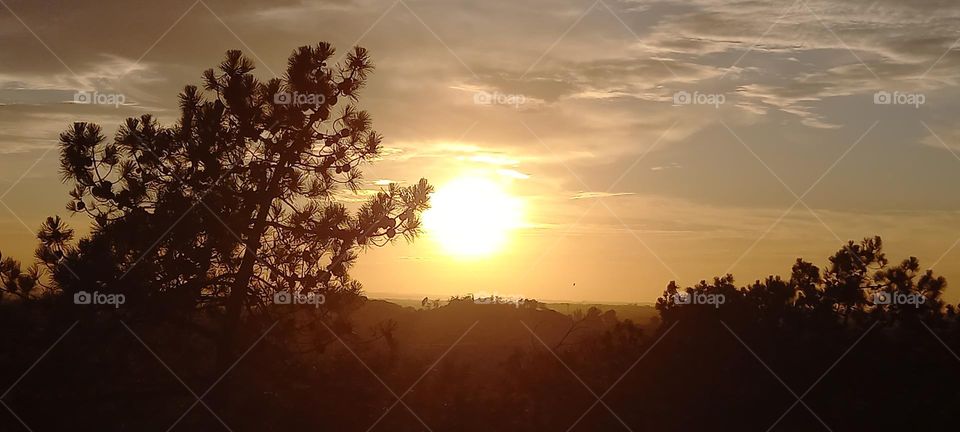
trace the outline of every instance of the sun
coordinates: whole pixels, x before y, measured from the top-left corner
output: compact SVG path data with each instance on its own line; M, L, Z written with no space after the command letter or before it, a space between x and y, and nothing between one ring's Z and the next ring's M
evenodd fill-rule
M503 248L509 238L510 232L522 225L523 217L523 205L520 199L509 194L500 183L489 178L478 176L464 176L456 179L440 187L431 197L431 208L425 212L423 217L424 225L430 235L446 252L459 257L477 257L489 255Z

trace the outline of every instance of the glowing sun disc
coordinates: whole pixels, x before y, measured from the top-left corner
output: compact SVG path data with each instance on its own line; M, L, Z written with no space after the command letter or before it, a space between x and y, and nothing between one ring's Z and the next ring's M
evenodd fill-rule
M444 250L453 255L466 257L488 255L502 248L509 238L509 232L522 224L522 204L520 200L506 192L498 182L482 177L462 177L443 185L431 197L431 207L423 216L424 225L431 237L437 241Z

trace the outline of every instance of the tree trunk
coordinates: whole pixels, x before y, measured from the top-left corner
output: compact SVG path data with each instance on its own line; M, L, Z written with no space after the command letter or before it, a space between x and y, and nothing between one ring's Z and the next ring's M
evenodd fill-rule
M245 248L244 254L226 304L224 319L219 341L216 351L215 372L217 376L226 373L218 387L218 393L222 396L217 396L225 412L233 412L236 405L236 397L239 393L235 381L229 374L229 369L237 359L237 349L238 336L242 323L242 315L249 289L249 284L252 277L261 243L261 239L265 232L266 222L274 194L266 193L267 198L257 206L255 221L247 236L243 241ZM279 179L272 178L266 189L267 193L275 189L272 185L279 183Z
M266 229L267 218L273 201L290 159L290 154L283 154L278 161L273 174L262 190L265 197L256 207L256 218L247 236L243 241L245 245L245 251L233 285L227 301L223 325L221 340L217 348L216 363L218 370L225 371L235 359L235 348L237 335L241 321L243 308L248 294L248 286L252 277L262 239Z

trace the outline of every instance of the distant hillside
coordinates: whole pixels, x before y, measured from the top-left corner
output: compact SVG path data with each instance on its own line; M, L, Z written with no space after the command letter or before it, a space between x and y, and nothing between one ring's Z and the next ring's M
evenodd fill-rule
M655 328L659 323L659 314L653 305L625 304L580 303L547 303L546 306L551 309L567 315L572 315L579 311L586 313L592 306L605 312L611 310L616 313L618 319L623 320L629 319L639 326L645 328Z
M546 308L570 316L574 315L579 311L585 314L590 308L594 307L604 312L612 310L616 313L618 320L630 320L644 328L656 327L659 322L659 315L653 304L616 304L594 303L556 302L543 303ZM385 298L373 299L369 301L380 301L414 309L422 309L421 300L417 299ZM446 304L447 300L440 303Z
M456 356L466 363L495 366L519 350L540 349L545 344L551 347L574 344L585 338L602 334L622 320L621 313L643 327L649 326L656 312L651 306L564 304L542 305L535 309L506 304L478 304L463 302L449 302L439 307L426 309L405 300L403 305L385 300L369 299L349 317L354 334L364 340L373 340L368 348L380 351L385 355L404 360L440 357L459 337L464 337L457 345ZM390 341L383 334L384 329L389 329Z

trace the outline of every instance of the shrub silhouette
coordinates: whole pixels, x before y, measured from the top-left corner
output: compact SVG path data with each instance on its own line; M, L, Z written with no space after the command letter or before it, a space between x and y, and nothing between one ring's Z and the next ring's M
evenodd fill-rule
M891 266L882 250L882 240L878 237L864 239L858 243L850 242L829 258L829 267L823 272L813 264L798 259L792 268L789 281L773 276L739 289L735 287L732 275L715 278L711 284L704 281L685 290L687 295L722 295L725 301L722 307L713 308L709 305L681 304L676 301L681 292L675 283L670 283L656 304L666 324L685 319L698 320L708 316L770 328L794 328L798 326L832 327L849 325L851 319L857 322L878 321L887 325L899 324L914 325L921 320L932 322L939 320L948 310L941 298L947 280L934 274L932 270L921 271L918 259L912 256L895 266ZM913 299L913 303L898 302L893 299Z
M28 299L35 294L40 277L40 269L35 266L31 266L25 271L19 261L9 257L5 258L0 253L0 301L5 297L21 299Z

